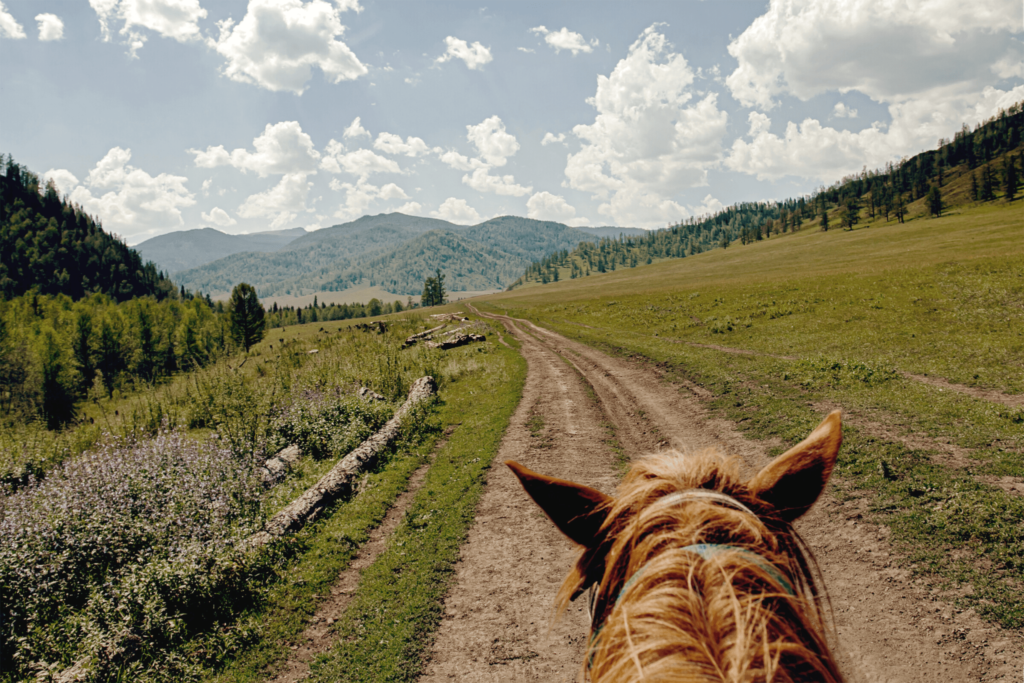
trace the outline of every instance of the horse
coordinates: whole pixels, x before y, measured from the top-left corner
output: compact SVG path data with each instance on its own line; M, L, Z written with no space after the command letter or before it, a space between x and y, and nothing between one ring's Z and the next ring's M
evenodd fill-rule
M828 483L842 441L840 412L830 413L808 437L761 469L753 478L743 482L738 461L713 449L686 456L671 449L638 459L619 485L616 497L576 483L539 474L511 460L506 462L527 492L563 534L582 548L579 557L556 596L557 613L562 613L570 602L590 590L590 637L581 674L596 683L684 682L761 683L842 683L843 677L828 644L833 635L822 604L827 598L814 576L817 568L812 554L791 524L809 510Z

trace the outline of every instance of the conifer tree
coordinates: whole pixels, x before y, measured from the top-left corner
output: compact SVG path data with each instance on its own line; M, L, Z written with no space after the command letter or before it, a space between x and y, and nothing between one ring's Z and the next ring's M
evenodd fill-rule
M247 283L239 283L233 290L229 302L230 312L230 327L231 335L235 342L244 348L246 352L263 338L266 328L265 312L255 289Z
M1014 200L1018 187L1018 182L1016 164L1011 155L1007 154L1004 158L1003 169L1003 190L1006 201L1011 202Z
M932 186L929 190L926 196L926 202L931 214L937 217L941 216L943 205L941 194L941 192L938 186Z

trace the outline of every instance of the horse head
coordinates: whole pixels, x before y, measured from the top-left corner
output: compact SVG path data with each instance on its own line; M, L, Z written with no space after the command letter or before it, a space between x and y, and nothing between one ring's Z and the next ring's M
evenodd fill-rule
M832 412L806 439L770 463L749 480L742 480L738 461L713 450L687 455L670 450L637 459L613 497L589 487L539 474L511 461L506 462L532 498L564 534L583 548L558 594L558 610L590 589L591 636L584 666L593 681L778 681L842 681L842 677L831 653L813 557L791 525L812 507L829 480L841 442L840 412Z

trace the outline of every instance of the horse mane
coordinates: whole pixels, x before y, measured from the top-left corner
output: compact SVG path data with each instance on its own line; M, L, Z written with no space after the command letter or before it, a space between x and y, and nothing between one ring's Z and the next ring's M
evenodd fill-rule
M597 545L584 550L560 589L557 602L560 612L587 587L596 584L591 638L583 670L595 681L634 682L661 681L743 683L805 683L809 681L840 683L843 679L826 640L830 631L823 615L822 597L812 571L815 558L791 526L751 493L739 475L739 463L712 450L686 456L676 451L666 451L638 460L619 486L618 496L610 503ZM660 498L689 489L707 489L724 493L756 512L757 516L703 499L658 505ZM729 548L706 559L687 547L696 544L727 544Z

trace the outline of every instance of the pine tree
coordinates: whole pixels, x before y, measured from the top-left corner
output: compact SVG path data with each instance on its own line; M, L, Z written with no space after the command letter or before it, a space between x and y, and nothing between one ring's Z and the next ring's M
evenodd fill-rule
M1014 200L1018 187L1018 182L1016 165L1011 155L1007 154L1004 158L1003 169L1003 190L1006 201L1011 202Z
M823 208L821 215L821 231L828 231L829 227L828 213L826 209Z
M979 193L980 191L976 171L972 171L971 177L971 181L970 196L973 201L979 201Z
M992 201L995 197L995 179L990 165L986 165L982 170L982 176L979 195L979 201Z
M244 348L246 352L255 344L262 340L266 330L265 311L254 288L246 283L239 283L233 290L229 302L231 335L235 342Z
M931 214L937 217L941 216L943 205L941 194L941 192L938 186L932 186L929 190L926 196L926 202Z

